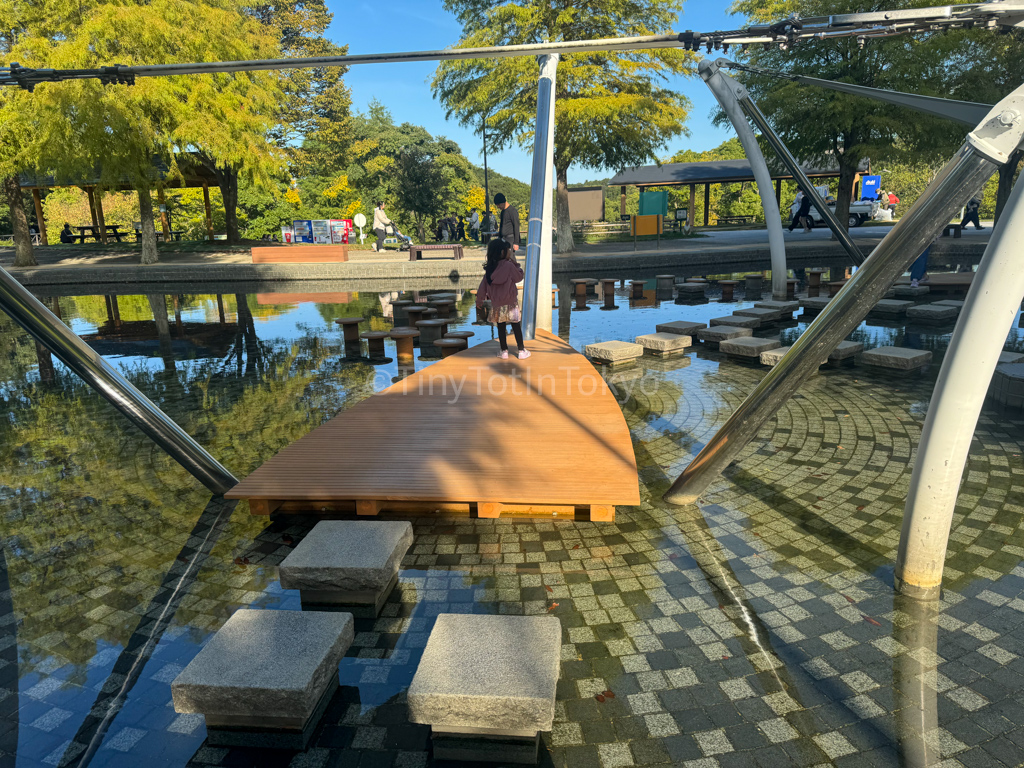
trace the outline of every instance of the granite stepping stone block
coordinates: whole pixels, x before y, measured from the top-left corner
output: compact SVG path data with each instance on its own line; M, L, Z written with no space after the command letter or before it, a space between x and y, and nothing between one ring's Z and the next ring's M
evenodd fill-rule
M1014 363L997 365L989 391L990 394L995 401L1003 405L1014 408L1024 408L1024 363Z
M761 364L772 367L778 364L782 357L793 347L789 346L779 347L762 352L759 359ZM818 365L823 365L828 361L823 361Z
M750 336L721 341L719 347L720 351L730 355L751 359L759 359L762 353L780 347L781 343L775 339L768 339Z
M908 309L913 305L913 301L908 301L892 299L881 299L870 311L871 314L890 316L902 316L906 314Z
M852 358L864 351L864 344L859 342L843 341L829 354L828 361L836 362Z
M707 324L703 323L684 321L673 321L671 322L656 325L656 332L661 333L673 333L688 336L692 336L695 331L700 329L707 328Z
M455 759L475 762L498 761L534 764L538 760L539 733L551 730L555 711L556 684L559 677L562 628L558 617L466 614L439 614L407 694L410 721L431 726L435 759Z
M330 605L351 607L355 616L375 618L397 583L400 562L413 543L413 529L408 521L357 520L353 521L320 521L279 565L279 575L282 589L299 589L302 605Z
M779 311L781 318L791 319L793 314L800 309L800 302L794 301L767 300L754 303L755 308L769 309Z
M204 714L209 745L305 750L317 724L339 684L338 665L354 639L354 619L350 613L238 609L170 685L175 712Z
M1004 351L998 356L997 364L1011 364L1024 362L1024 353L1013 352L1009 351Z
M956 307L933 304L922 304L907 308L907 315L908 319L923 323L930 323L939 324L955 321L959 314L960 310Z
M675 287L680 294L703 296L706 292L707 287L707 283L678 283Z
M777 310L760 307L752 307L754 308L739 309L735 310L734 315L744 317L752 317L757 319L763 324L775 322L781 319L781 312Z
M647 334L636 337L635 342L654 354L668 354L680 352L692 345L692 336L670 333L662 333Z
M830 300L828 297L818 296L820 297L810 297L799 300L800 305L808 312L818 312L822 310L826 307Z
M727 326L754 329L760 327L762 321L754 317L746 317L738 315L732 315L717 318L713 318L709 321L710 327L721 326Z
M952 306L957 308L962 309L965 302L962 300L957 300L947 299L934 302L935 305L946 306Z
M630 361L642 357L644 352L644 347L639 344L620 341L609 341L585 345L584 354L593 361L608 364Z
M919 350L888 346L883 346L864 352L862 356L862 363L869 365L900 370L913 370L925 368L931 363L932 355L930 351Z
M930 287L922 285L917 286L905 285L894 285L895 295L898 297L906 297L917 298L926 295L930 292Z
M720 325L704 329L698 329L695 333L695 337L704 343L716 346L722 341L743 337L753 336L753 331L749 328L743 328L732 326L726 326Z

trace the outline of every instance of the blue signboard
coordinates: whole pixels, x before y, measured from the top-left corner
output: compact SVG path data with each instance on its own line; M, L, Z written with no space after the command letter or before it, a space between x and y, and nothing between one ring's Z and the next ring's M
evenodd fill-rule
M293 220L293 242L298 243L307 243L311 244L314 242L312 228L312 220Z
M877 175L867 175L861 177L861 199L877 199L880 188L881 177Z

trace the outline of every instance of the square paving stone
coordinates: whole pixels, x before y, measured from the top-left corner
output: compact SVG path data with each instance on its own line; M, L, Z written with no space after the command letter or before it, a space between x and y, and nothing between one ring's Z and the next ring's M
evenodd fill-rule
M608 363L619 362L635 359L643 356L644 348L639 344L620 341L609 341L585 345L584 354L589 358L598 362Z
M411 722L430 725L435 732L531 738L552 728L561 650L561 623L557 617L465 614L439 614L408 692L409 713Z
M925 323L944 323L955 321L959 313L959 308L946 305L930 304L923 304L909 307L906 312L909 320Z
M934 304L942 306L951 306L963 309L962 308L965 302L962 300L958 300L947 299L934 302Z
M746 358L758 359L762 353L782 346L778 340L755 337L751 336L722 341L719 346L720 350L728 354Z
M892 316L900 316L905 315L909 307L913 306L913 302L893 299L881 299L869 312L873 314Z
M303 749L338 683L338 665L354 639L354 621L351 613L238 609L170 685L176 713L197 713L205 715L209 744L295 749Z
M888 346L868 350L863 353L862 360L865 364L875 366L903 370L912 370L927 367L932 359L932 353L927 351Z
M813 312L821 311L826 307L830 300L830 298L822 296L817 297L810 297L801 299L799 303L806 311Z
M896 297L920 297L926 295L930 292L930 287L921 285L915 287L910 285L896 285L894 288Z
M754 317L747 317L736 315L732 315L716 318L712 318L709 322L710 327L721 326L725 326L754 329L760 327L762 321Z
M844 339L830 354L828 359L834 362L850 358L864 351L864 344L860 342L845 341Z
M779 311L782 317L789 316L800 309L800 303L797 301L768 300L764 301L755 302L754 307L774 310Z
M773 367L778 364L781 359L791 348L791 346L781 346L771 349L767 349L761 353L759 358L761 364ZM821 362L822 366L826 361Z
M641 335L636 337L635 341L646 349L657 354L667 354L681 351L692 345L692 336L672 333L659 332L659 333Z
M712 345L716 345L723 341L743 337L753 336L753 331L749 328L743 328L731 326L720 325L710 328L700 329L696 331L694 335L701 341Z
M1024 353L1013 352L1009 351L1005 351L1000 354L997 363L1000 364L1008 364L1024 362Z
M708 327L706 323L702 323L685 321L673 321L671 322L656 325L656 332L661 333L673 333L688 336L692 336L695 331L701 329Z
M997 365L989 391L990 394L995 401L1007 406L1017 408L1024 407L1024 362L1020 363L1002 364Z
M400 563L413 542L413 529L408 521L320 521L279 566L280 584L285 589L299 589L303 604L357 605L371 607L374 617L396 583Z
M751 317L758 319L762 324L775 322L781 319L782 312L778 310L760 307L755 307L744 309L738 309L734 311L734 316Z

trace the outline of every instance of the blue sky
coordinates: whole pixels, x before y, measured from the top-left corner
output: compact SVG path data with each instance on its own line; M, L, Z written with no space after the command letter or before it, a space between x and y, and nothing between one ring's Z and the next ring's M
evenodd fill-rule
M453 16L444 11L441 0L326 0L335 17L327 35L336 43L349 46L350 54L441 49L458 42L461 29ZM396 121L422 125L435 136L442 135L456 141L472 163L483 164L479 136L451 121L446 121L442 106L433 98L429 85L436 63L404 63L353 66L344 79L352 91L354 111L364 111L374 97L388 107ZM700 151L712 148L734 135L732 130L713 126L709 120L715 101L704 84L696 78L679 78L669 84L687 95L694 105L687 126L691 134L674 139L660 154L665 157L685 147ZM727 3L720 0L689 0L676 26L677 31L688 29L705 31L736 28L743 25L743 19L726 13ZM488 154L488 166L499 172L529 182L531 164L529 152L511 149L496 155ZM570 184L610 175L615 171L571 167L569 173Z

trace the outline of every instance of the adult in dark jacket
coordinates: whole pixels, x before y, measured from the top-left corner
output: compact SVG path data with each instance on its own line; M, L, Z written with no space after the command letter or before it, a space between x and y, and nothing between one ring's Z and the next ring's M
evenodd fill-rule
M510 205L503 193L497 193L494 198L495 205L500 210L499 231L499 237L510 245L513 251L518 251L521 243L520 222L518 212L515 207Z
M812 228L812 224L810 216L811 200L810 195L805 195L801 201L797 216L804 228L803 232L809 232Z

